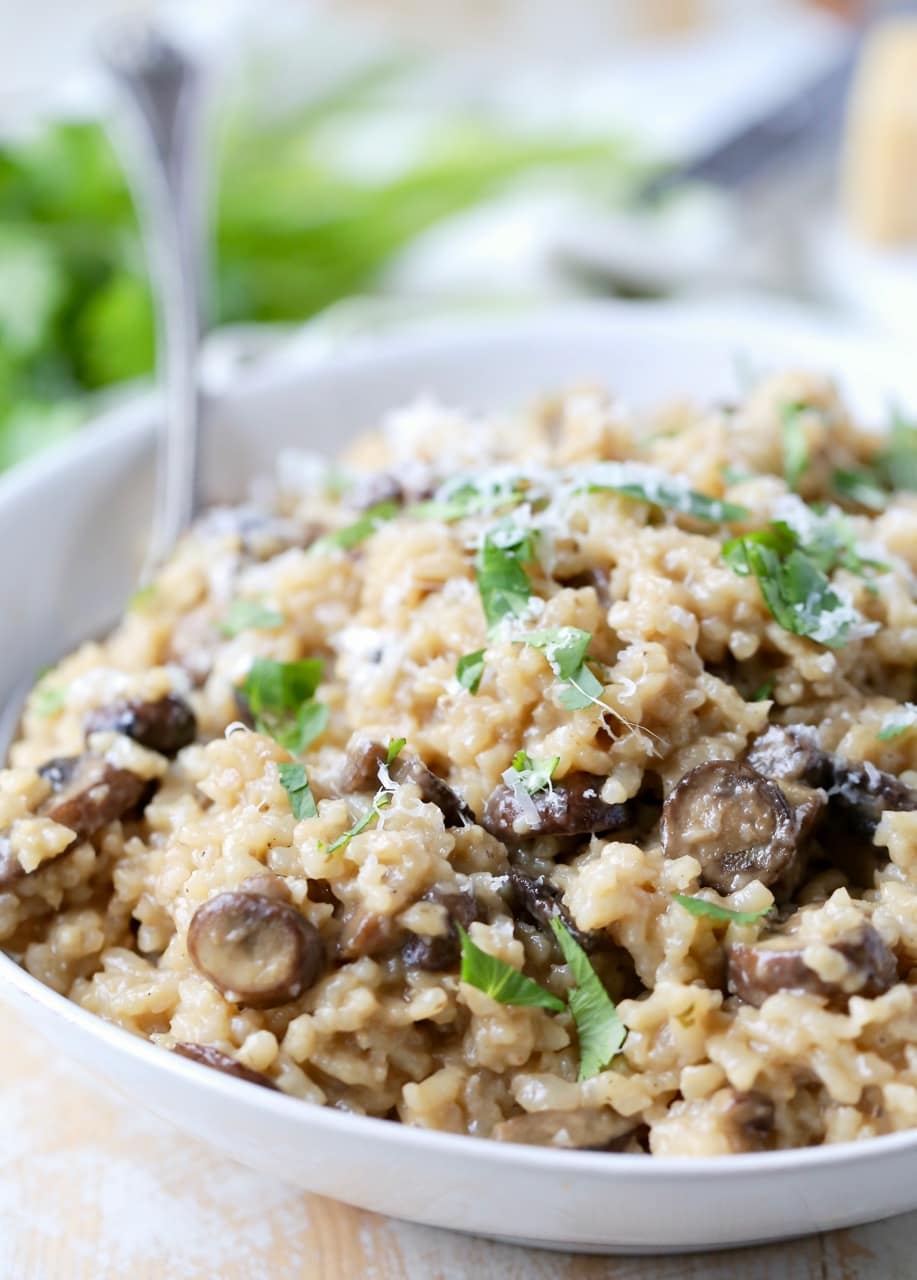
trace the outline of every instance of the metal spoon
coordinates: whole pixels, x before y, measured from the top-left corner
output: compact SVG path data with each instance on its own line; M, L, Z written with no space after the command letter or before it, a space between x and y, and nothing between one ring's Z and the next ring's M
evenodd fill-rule
M150 26L123 26L110 33L100 53L120 92L125 113L114 123L124 135L124 158L140 218L151 276L157 325L157 369L166 397L158 433L153 521L142 577L145 583L166 558L195 514L198 492L199 420L197 368L202 322L203 199L202 128L203 80L199 66L185 53Z

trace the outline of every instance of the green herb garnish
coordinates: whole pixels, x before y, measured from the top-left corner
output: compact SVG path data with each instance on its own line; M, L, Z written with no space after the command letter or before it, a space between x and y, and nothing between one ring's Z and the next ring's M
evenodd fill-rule
M723 560L740 576L755 575L768 609L777 622L791 633L809 637L830 648L839 648L846 644L853 628L863 620L855 609L837 594L826 575L811 556L800 547L797 535L782 522L776 522L767 529L732 539L722 547Z
M552 777L560 761L560 756L555 756L550 758L536 759L530 758L524 750L520 750L515 755L512 762L512 767L519 775L519 781L528 794L533 795L550 787Z
M36 689L32 697L32 711L41 718L51 718L62 710L66 702L67 691L66 687L50 686L46 685Z
M758 702L770 699L772 693L776 682L775 677L769 677L755 690L751 697L751 702Z
M555 675L569 687L560 693L558 700L565 709L578 710L594 704L603 692L603 687L585 661L586 652L593 638L592 633L575 627L563 627L529 633L518 638L517 642L527 644L542 651Z
M391 766L397 758L406 744L406 738L402 737L390 740L387 749L385 763L387 767Z
M317 807L308 782L305 766L300 763L282 763L277 766L280 780L288 796L293 814L297 821L317 816Z
M493 512L505 507L515 506L525 500L526 492L524 481L520 479L509 481L479 481L469 480L444 488L437 497L408 508L408 514L423 519L437 519L447 523L453 522L479 514Z
M888 495L881 485L875 473L865 470L854 470L836 469L831 476L831 487L841 498L873 511L882 511L887 504Z
M333 549L350 549L360 544L376 532L379 527L396 516L401 509L398 503L393 501L385 501L377 504L369 508L353 523L317 539L310 548L312 553L320 553Z
M568 1004L576 1026L579 1043L580 1061L578 1079L584 1081L603 1071L622 1048L627 1036L627 1030L614 1004L583 950L574 939L561 919L556 916L551 921L551 927L558 941L574 982L568 996Z
M321 679L323 665L321 659L308 659L285 663L259 657L254 662L241 688L258 730L272 737L293 754L300 754L318 737L327 725L329 713L326 704L315 701L313 696Z
M879 467L886 481L892 489L917 492L917 424L905 418L901 410L895 410L893 417L887 447L879 459Z
M266 606L263 602L255 600L239 599L233 602L225 619L218 623L218 630L227 637L234 637L246 630L273 630L283 625L286 620L285 615Z
M697 917L706 917L717 921L741 924L751 924L756 922L772 910L774 906L769 906L756 911L743 912L727 908L703 898L680 894L674 894L673 898L677 903L691 914Z
M381 811L391 804L391 793L382 788L376 794L371 806L363 816L347 831L337 838L327 847L326 856L330 857L333 853L349 844L356 837L366 830L374 820L380 817Z
M888 741L896 739L917 726L917 704L906 703L892 711L886 718L877 736L880 741Z
M485 668L485 650L481 649L465 655L459 659L456 669L456 677L460 685L473 694L477 693Z
M810 411L810 407L804 403L792 403L781 406L780 416L783 450L783 461L784 477L788 488L794 491L798 488L799 481L809 464L809 451L804 429L804 415Z
M457 925L461 942L461 980L480 990L499 1003L516 1006L539 1007L558 1012L563 1011L565 1006L563 1001L505 962L486 953L473 942L461 925Z
M607 462L589 467L581 488L590 493L609 492L671 510L708 522L726 523L747 518L750 512L744 507L691 490L687 485L665 472L643 464Z
M526 612L532 592L531 583L523 565L534 558L534 538L531 532L520 528L509 518L487 530L477 556L476 578L485 618L491 633L505 617L520 617Z

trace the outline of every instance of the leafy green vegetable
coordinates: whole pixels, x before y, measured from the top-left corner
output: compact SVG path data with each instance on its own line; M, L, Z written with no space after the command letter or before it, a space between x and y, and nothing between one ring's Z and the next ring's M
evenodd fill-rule
M756 922L772 910L772 906L749 912L738 911L727 908L703 898L680 894L674 894L673 898L677 903L694 916L710 918L717 921L741 924L750 924Z
M403 737L390 740L387 750L385 763L387 767L392 765L403 749L406 744L406 738Z
M589 1079L605 1069L623 1046L627 1035L627 1030L614 1004L583 950L574 939L561 919L556 916L551 921L551 926L560 946L574 982L568 997L569 1008L577 1028L580 1056L578 1079L582 1081Z
M246 630L253 629L272 630L282 626L286 620L285 615L264 605L261 601L245 599L237 599L232 604L225 619L218 623L218 629L224 636L233 637Z
M308 781L305 766L300 763L282 763L278 765L280 781L288 795L292 812L297 821L317 816L317 808Z
M308 659L287 663L257 657L240 689L260 731L273 737L293 754L300 754L322 733L328 722L328 707L312 698L321 679L323 665L321 659Z
M35 690L32 699L32 708L37 715L43 718L51 718L64 708L66 701L67 692L66 687L58 687L45 685Z
M360 819L352 825L350 829L335 839L328 847L326 851L326 856L330 857L333 853L349 844L356 837L366 830L375 819L379 818L381 811L391 804L391 793L381 788L374 798L372 805Z
M676 477L656 468L640 464L608 462L588 467L582 488L591 493L610 492L672 510L709 522L724 523L744 519L749 515L748 510L736 504L693 491Z
M862 620L857 611L837 594L826 575L811 556L800 548L797 536L783 522L777 522L767 529L732 539L723 546L722 557L739 576L755 575L768 609L779 624L792 633L809 637L830 648L839 648L846 644L853 630Z
M884 741L894 740L917 726L917 704L906 703L896 709L887 716L877 736L879 740Z
M384 523L395 517L400 511L399 504L393 501L386 501L375 505L367 509L358 520L340 529L321 537L315 541L310 549L312 553L321 553L333 549L350 549L360 544L372 535Z
M477 693L484 671L486 649L481 649L465 655L458 660L456 671L456 676L459 684L473 694Z
M858 470L836 469L832 474L831 487L841 498L873 511L882 511L887 504L888 497L875 473L864 469Z
M510 519L505 519L486 532L477 556L476 580L488 629L491 633L505 617L520 617L526 612L532 592L530 579L522 565L534 559L534 538L531 532L520 528Z
M530 758L524 750L520 750L515 755L512 762L512 768L520 775L519 780L524 789L531 795L535 794L549 787L554 773L560 761L560 756L555 756L550 758L536 759Z
M784 477L789 488L794 491L798 488L799 481L809 465L809 453L804 427L805 415L810 411L810 407L804 403L791 403L783 405L780 412L783 452Z
M899 410L894 413L886 449L879 459L880 470L891 489L917 492L917 423L910 421Z
M558 1012L565 1010L564 1002L505 962L486 953L473 942L461 925L457 925L461 942L461 980L480 990L499 1003L516 1006L539 1007Z
M348 142L394 106L401 80L411 100L415 68L404 59L385 58L337 81L293 114L265 116L249 98L221 130L217 170L215 322L299 322L344 298L371 293L391 261L422 232L533 173L565 174L577 182L621 183L638 176L638 167L618 140L607 135L583 139L501 124L495 116L449 111L427 122L426 140L403 165L353 173ZM0 143L0 467L71 431L90 411L89 393L114 381L148 374L154 362L154 323L137 224L124 177L102 124L79 122L31 128Z
M467 518L473 515L497 511L501 508L516 506L525 499L525 484L521 481L479 481L469 480L452 487L446 486L441 495L408 508L408 514L424 519L437 519L448 523Z
M767 700L771 697L775 683L775 677L768 677L752 694L751 701L756 702Z
M603 687L585 661L586 652L593 638L591 632L572 627L564 627L529 633L519 637L517 641L542 650L554 674L569 687L560 693L558 700L565 709L578 710L594 704L603 692Z

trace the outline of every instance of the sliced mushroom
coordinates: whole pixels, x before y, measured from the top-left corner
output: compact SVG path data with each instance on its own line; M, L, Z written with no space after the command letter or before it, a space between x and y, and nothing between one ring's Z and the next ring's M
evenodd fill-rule
M523 1114L498 1123L492 1131L492 1137L500 1141L560 1148L612 1152L621 1150L642 1125L638 1119L623 1117L606 1108L568 1110L551 1109Z
M239 550L252 560L265 561L292 548L307 548L322 532L315 524L304 524L251 505L247 506L213 508L197 524L196 529L202 536L215 538L233 536L237 539Z
M511 903L516 911L526 914L536 924L553 936L551 925L552 919L559 918L579 945L588 952L598 949L604 941L604 936L597 932L580 930L575 924L562 902L562 891L543 875L535 877L526 875L512 866L509 872Z
M723 1114L727 1136L734 1151L738 1153L762 1151L772 1149L776 1143L775 1110L773 1101L761 1092L731 1090Z
M376 958L394 952L403 939L403 931L394 916L362 910L357 910L344 918L336 949L338 956L346 962L368 957Z
M798 856L799 834L794 813L780 788L746 765L731 761L715 761L695 767L682 777L664 804L662 824L663 847L667 857L694 856L701 864L701 881L723 894L731 894L756 879L775 891L790 892L801 869Z
M262 1073L247 1067L230 1056L211 1046L188 1042L178 1042L173 1047L173 1052L189 1060L200 1063L222 1073L277 1092L277 1085Z
M238 888L240 892L258 895L280 901L288 904L292 902L292 896L284 878L269 871L263 871L247 878L239 884Z
M194 740L197 728L195 715L187 702L175 695L167 695L155 701L136 699L121 700L96 709L87 717L84 728L87 734L102 731L121 733L149 749L171 757Z
M468 806L452 788L415 756L401 752L389 767L389 776L398 784L412 783L417 786L424 802L433 804L441 810L447 827L465 826L474 823L474 815ZM355 741L348 751L346 762L338 784L339 791L344 795L375 789L379 783L379 769L385 763L387 751L382 744L371 740L360 738Z
M432 972L449 970L458 964L461 948L457 924L467 930L472 922L480 918L479 906L472 891L449 891L434 889L424 896L424 901L434 903L444 908L446 917L443 933L435 935L423 935L413 934L405 943L402 949L402 958L405 965Z
M529 797L520 797L517 788L501 784L496 787L486 802L482 824L490 833L505 842L511 843L520 839L544 835L573 836L613 831L626 826L630 820L630 810L627 804L609 804L602 800L601 791L606 779L598 775L577 772L567 775L562 781Z
M255 1008L272 1008L296 999L316 981L323 966L323 947L317 930L292 905L251 892L230 891L219 894L198 908L193 917L188 932L188 949L193 963L227 998Z
M791 928L784 932L776 932L753 943L733 943L727 949L727 978L729 991L748 1004L759 1008L769 996L786 991L824 996L832 1003L843 1006L852 994L873 998L887 991L897 980L897 963L895 957L873 926L864 922L853 934L828 944L848 962L845 974L837 980L826 981L807 965L805 955L807 942Z
M829 808L841 819L847 830L870 840L885 810L906 811L917 809L917 793L893 775L883 772L870 763L846 762L820 748L816 730L810 726L772 726L753 743L746 761L761 773L780 782L801 782L812 788L823 788L827 794Z
M128 770L116 767L101 757L86 753L81 756L56 758L41 766L38 771L51 785L52 793L40 806L38 813L70 829L81 839L90 837L107 824L137 808L150 796L150 782Z

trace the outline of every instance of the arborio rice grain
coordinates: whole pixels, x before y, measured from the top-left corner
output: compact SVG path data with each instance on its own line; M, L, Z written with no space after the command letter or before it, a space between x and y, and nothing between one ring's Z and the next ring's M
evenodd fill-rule
M900 424L889 440L861 431L826 380L789 374L763 384L737 408L671 413L637 426L602 393L583 388L527 414L481 422L424 402L393 414L334 467L281 458L274 508L208 514L110 637L86 645L45 674L30 698L8 769L0 775L0 939L41 980L96 1014L171 1050L315 1103L407 1124L560 1146L713 1155L887 1134L917 1124L917 501L913 489L915 431ZM623 1022L588 1069L588 1034L570 991L591 973L601 996L598 1032ZM509 1003L471 962L496 957L495 973L523 972L541 1004ZM582 960L577 977L560 950L560 933Z

